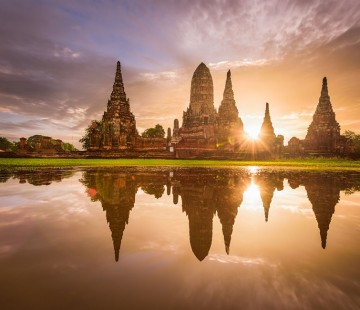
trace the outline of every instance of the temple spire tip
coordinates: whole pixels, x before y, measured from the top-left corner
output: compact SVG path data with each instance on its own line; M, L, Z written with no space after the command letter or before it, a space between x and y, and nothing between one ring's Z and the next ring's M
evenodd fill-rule
M328 88L327 79L328 78L324 77L322 83L321 97L322 96L328 96Z

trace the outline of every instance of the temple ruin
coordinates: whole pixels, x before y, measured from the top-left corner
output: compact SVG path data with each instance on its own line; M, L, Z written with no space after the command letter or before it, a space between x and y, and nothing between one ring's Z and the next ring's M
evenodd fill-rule
M107 110L103 113L102 121L98 124L94 121L90 127L90 144L89 151L131 151L142 150L146 151L159 150L161 151L166 150L167 143L166 138L145 138L140 136L137 130L135 117L130 108L130 100L126 95L122 75L120 61L117 62L114 84L110 97L107 103Z
M266 103L264 117L259 136L256 140L249 139L245 133L243 124L235 101L230 69L227 73L224 91L222 100L217 111L214 104L214 91L213 80L209 68L202 62L194 71L191 82L189 107L183 113L181 127L178 119L175 119L173 129L168 128L166 138L145 138L140 136L137 130L135 117L130 108L130 101L125 92L120 63L117 62L114 85L101 122L94 122L90 127L90 145L88 150L97 156L148 157L177 158L242 159L274 159L286 156L295 157L299 156L338 155L344 156L352 153L354 149L351 141L340 134L340 125L336 120L328 92L327 78L323 79L321 94L314 116L304 141L294 137L289 140L288 146L284 149L284 136L276 135L270 115L270 104Z
M190 93L190 103L188 108L183 114L183 123L180 129L178 126L178 119L174 120L174 132L171 141L171 145L175 151L175 157L180 158L228 158L237 159L260 158L275 158L280 157L283 144L283 136L276 137L270 118L269 105L267 102L264 121L258 141L249 140L244 131L243 124L241 119L235 102L230 69L227 73L226 81L222 101L217 112L214 106L213 81L210 71L203 62L196 69L192 77Z
M333 110L328 91L327 77L323 77L321 94L311 123L308 128L306 136L304 140L293 137L289 140L288 149L290 155L295 156L315 155L318 156L347 155L354 152L354 147L352 141L340 134L340 126L335 117L335 113Z

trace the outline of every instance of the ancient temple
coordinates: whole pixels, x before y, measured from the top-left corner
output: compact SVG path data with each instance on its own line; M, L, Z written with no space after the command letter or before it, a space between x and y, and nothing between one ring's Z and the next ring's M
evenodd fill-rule
M328 90L327 78L323 77L321 93L311 124L308 128L306 136L304 140L301 140L295 137L290 139L288 145L288 150L291 156L295 156L312 154L327 155L347 155L353 153L353 146L352 141L348 139L344 136L340 135L340 126L335 117L335 113L333 110Z
M182 129L184 135L186 132L186 130L195 130L196 128L199 130L198 134L202 137L206 137L206 133L204 131L202 126L210 125L216 123L216 111L214 107L213 81L211 76L210 71L204 63L201 63L194 72L191 83L190 105L186 112L184 112Z
M271 120L270 113L269 103L266 103L265 112L263 121L257 141L255 141L255 147L257 155L257 158L261 159L270 158L277 158L281 157L282 152L283 148L284 137L281 135L276 136L273 125Z
M107 111L104 112L102 119L102 127L99 135L94 134L90 142L92 148L111 149L119 149L126 148L135 143L135 139L138 134L137 132L135 118L130 109L130 102L125 93L120 63L118 60L116 70L115 79L112 92L107 104Z
M219 107L218 116L218 125L217 129L218 135L218 147L226 149L234 149L238 150L240 142L244 137L243 124L240 118L234 97L234 93L232 87L231 74L230 69L227 73L227 77L224 91L223 95L223 99Z
M116 68L115 78L111 94L107 104L107 109L104 113L101 121L93 121L89 128L90 132L89 137L90 141L88 150L93 151L101 151L101 154L105 154L105 151L112 151L110 153L126 153L126 151L132 153L128 156L138 156L137 152L150 152L148 151L164 152L163 157L166 157L165 151L169 142L166 138L155 138L141 137L138 133L134 114L130 111L130 101L125 92L120 63L118 60Z
M190 103L188 108L183 114L183 122L181 128L177 127L179 121L175 120L173 136L171 142L176 149L178 157L205 156L206 151L208 156L219 154L223 151L229 151L234 152L239 150L239 146L244 137L243 124L239 117L232 87L231 72L228 71L223 95L223 99L219 107L219 112L217 112L214 106L214 93L212 76L208 67L202 62L196 69L192 77L190 93Z
M313 120L308 129L307 134L304 141L305 143L305 148L310 151L314 151L335 152L340 138L340 125L336 120L328 92L327 78L325 76L323 79L321 93L317 107L314 115Z
M265 113L262 125L260 130L259 137L262 140L267 143L271 143L275 140L276 136L275 133L270 116L269 103L266 103Z
M216 145L215 128L217 120L217 113L214 107L214 94L212 77L208 68L203 62L196 69L193 75L191 83L190 100L190 104L187 110L183 114L183 122L182 126L179 130L179 135L181 139L178 143L178 147L203 148L211 148L215 149Z

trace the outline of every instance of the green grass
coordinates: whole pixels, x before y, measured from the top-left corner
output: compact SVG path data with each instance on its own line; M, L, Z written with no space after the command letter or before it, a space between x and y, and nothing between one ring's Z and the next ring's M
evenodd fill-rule
M282 167L286 168L313 169L319 170L323 169L360 170L360 161L345 160L337 159L289 159L265 161L238 161L216 160L186 160L164 159L76 159L54 158L0 158L0 168L31 167L110 167L133 166L140 166L163 167L169 166L184 167L232 167L253 166Z

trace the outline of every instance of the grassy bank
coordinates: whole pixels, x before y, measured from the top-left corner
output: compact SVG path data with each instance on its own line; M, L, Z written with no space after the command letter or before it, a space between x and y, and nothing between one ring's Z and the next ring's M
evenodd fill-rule
M254 166L281 167L290 168L313 169L329 169L360 170L360 161L356 161L336 159L296 159L264 161L238 161L216 160L186 160L164 159L72 159L50 158L0 158L0 168L31 167L102 167L141 166L162 167L166 166L189 167L231 167Z

